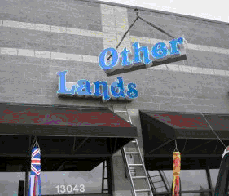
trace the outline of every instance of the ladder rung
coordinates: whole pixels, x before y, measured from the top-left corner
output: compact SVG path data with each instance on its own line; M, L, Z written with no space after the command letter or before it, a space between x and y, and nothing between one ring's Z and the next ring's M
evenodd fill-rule
M143 166L143 164L128 164L128 166L132 167L137 166Z
M150 177L161 176L159 175L155 175L154 176L150 176Z
M134 176L131 178L135 179L148 178L145 176Z
M135 192L150 192L152 190L150 189L137 189L139 190L135 190Z

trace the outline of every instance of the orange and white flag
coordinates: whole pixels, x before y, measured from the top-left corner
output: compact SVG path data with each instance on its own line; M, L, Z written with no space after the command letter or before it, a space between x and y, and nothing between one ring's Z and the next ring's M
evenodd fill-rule
M180 152L173 152L173 191L172 196L179 196L179 180L181 165L181 156Z

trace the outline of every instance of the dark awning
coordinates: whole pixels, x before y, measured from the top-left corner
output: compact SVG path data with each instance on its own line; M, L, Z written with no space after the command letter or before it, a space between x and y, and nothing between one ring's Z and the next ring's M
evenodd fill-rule
M172 156L175 146L175 138L177 141L178 148L182 155L182 169L198 169L203 168L207 165L212 168L219 168L221 160L221 156L225 148L211 129L212 128L223 142L227 145L229 144L229 114L210 114L190 113L147 111L145 110L140 112L141 123L143 131L143 139L146 167L151 170L162 168L165 169L172 169Z
M48 106L40 105L22 105L4 104L0 104L0 126L1 124L0 134L8 135L10 134L19 135L26 134L30 135L51 136L71 136L102 137L133 138L137 136L136 128L114 113L106 108L98 108L82 107L68 106L70 107L62 106L58 106L52 105Z
M0 159L4 158L7 161L18 159L22 159L27 158L29 145L36 135L41 149L43 158L52 160L56 159L56 163L61 160L65 162L76 158L84 164L78 166L77 168L87 165L85 161L90 160L91 164L94 160L95 164L90 165L96 165L110 156L131 140L137 137L137 128L132 125L108 109L101 107L94 108L90 107L63 106L57 105L30 105L26 104L22 105L1 103L0 106ZM47 165L47 170L54 168L51 163L50 168ZM91 169L93 168L85 168L85 170ZM14 148L11 147L13 143Z

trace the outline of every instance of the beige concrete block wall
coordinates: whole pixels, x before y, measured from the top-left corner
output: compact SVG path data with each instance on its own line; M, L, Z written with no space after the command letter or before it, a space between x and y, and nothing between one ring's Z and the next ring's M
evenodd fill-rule
M143 9L138 12L142 18L158 26L175 37L184 36L187 41L187 60L169 64L166 66L160 66L150 69L146 73L143 71L138 71L140 86L144 83L146 88L139 86L140 90L140 98L138 100L138 105L143 103L149 107L152 105L152 109L158 110L181 111L190 111L216 113L228 113L228 86L227 88L228 79L227 72L229 68L228 63L229 59L228 54L229 50L228 45L229 40L227 34L229 27L227 23L219 23L211 21L207 21L198 18L181 16L170 13L157 12ZM173 39L153 28L140 20L138 20L128 34L133 39L132 43L137 40L142 45L154 44L160 40L168 41ZM128 18L129 24L132 24L137 14L130 8L128 8Z
M21 103L73 104L106 106L106 103L101 103L97 101L75 100L60 100L56 95L57 85L55 73L59 71L68 70L67 82L75 82L81 79L87 79L92 82L106 80L109 85L116 80L116 76L107 77L98 64L98 57L101 51L108 47L114 47L120 42L120 37L133 21L135 15L131 9L120 6L76 1L55 1L50 0L36 1L29 1L28 5L19 1L2 0L0 12L0 35L1 53L0 57L1 65L0 79L1 85L0 101L9 101ZM228 28L228 24L219 24L159 13L140 10L139 14L145 19L153 22L175 36L184 35L188 42L188 61L173 63L166 66L162 65L146 70L140 70L129 73L117 75L123 77L125 85L133 81L137 86L139 97L127 105L128 109L143 109L160 110L183 111L211 112L228 113L228 107L228 51L227 44L228 38L224 35ZM138 20L118 50L122 50L124 46L130 47L134 40L140 42L141 45L153 44L157 41L168 41L170 38ZM186 25L190 23L190 31Z

